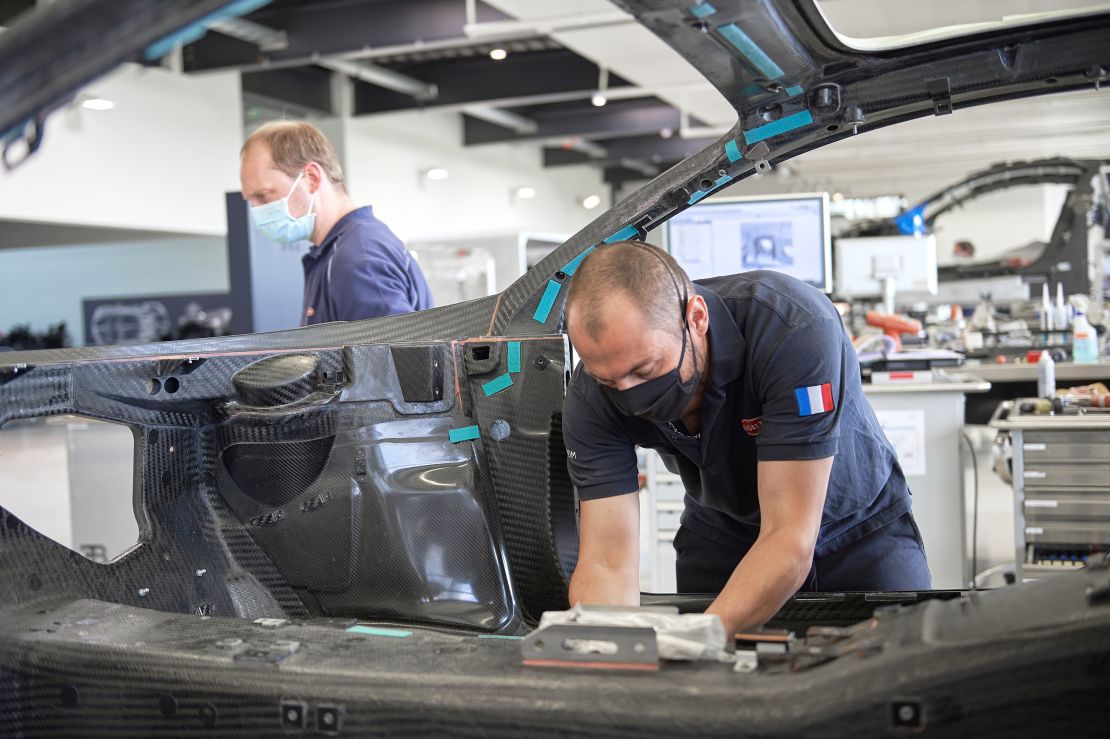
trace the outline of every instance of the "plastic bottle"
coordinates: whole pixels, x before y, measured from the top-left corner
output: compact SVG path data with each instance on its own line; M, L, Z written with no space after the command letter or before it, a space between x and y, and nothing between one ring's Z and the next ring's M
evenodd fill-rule
M1074 363L1079 364L1093 364L1099 362L1099 347L1097 333L1087 320L1084 312L1080 311L1075 316L1072 333L1073 343L1072 353Z
M1055 397L1056 388L1055 379L1055 367L1053 359L1048 351L1042 351L1037 365L1038 373L1038 396L1042 398L1050 398Z
M1053 321L1056 330L1065 330L1069 328L1070 320L1070 313L1068 305L1064 302L1063 288L1062 283L1057 283L1056 298Z
M1054 312L1050 298L1049 287L1046 281L1042 286L1042 304L1040 314L1041 331L1052 331L1054 327ZM1048 338L1046 335L1046 342Z

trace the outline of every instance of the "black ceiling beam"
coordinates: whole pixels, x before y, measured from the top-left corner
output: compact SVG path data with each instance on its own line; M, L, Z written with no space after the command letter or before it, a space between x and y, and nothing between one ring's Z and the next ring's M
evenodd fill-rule
M319 67L298 67L261 72L245 73L241 75L243 92L256 94L278 101L291 103L295 105L330 114L333 110L331 90L331 81L332 73Z
M352 2L348 0L277 1L246 16L250 20L287 34L288 46L281 50L262 53L257 48L245 49L226 44L227 37L211 31L205 37L187 46L185 71L201 71L263 63L278 64L299 60L308 65L314 55L327 56L340 55L365 49L408 45L417 42L425 43L463 38L466 20L464 0L381 0L373 2ZM479 1L477 16L478 22L501 21L510 17Z
M439 94L435 99L422 103L427 106L475 103L533 96L570 93L588 93L596 88L598 80L598 66L564 48L532 52L511 54L503 61L494 61L485 56L442 60L390 67L397 71L417 79L437 85ZM415 104L410 96L365 83L356 83L354 115L386 112L413 108ZM610 75L610 86L615 88L629 86L626 80Z
M551 167L589 163L601 166L616 166L623 160L630 159L653 164L668 163L682 160L705 148L716 139L710 138L696 138L682 139L676 129L670 138L663 138L659 134L602 140L595 142L606 151L603 157L592 157L582 152L572 149L560 147L544 147L543 154L544 167Z
M536 121L537 129L530 133L520 133L464 115L464 144L475 145L544 138L580 136L601 139L658 133L666 127L676 131L680 125L680 112L653 97L611 101L604 107L593 107L587 100L585 105L563 106L547 106L551 110L533 109L512 111Z

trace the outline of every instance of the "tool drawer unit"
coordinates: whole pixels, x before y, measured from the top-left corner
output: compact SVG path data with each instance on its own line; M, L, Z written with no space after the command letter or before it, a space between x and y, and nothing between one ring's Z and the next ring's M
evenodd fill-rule
M1024 580L1081 567L1092 554L1110 549L1110 413L1044 414L1021 413L1021 402L1003 405L992 421L993 426L1008 435L1012 453L1011 472L1015 509L1016 575Z

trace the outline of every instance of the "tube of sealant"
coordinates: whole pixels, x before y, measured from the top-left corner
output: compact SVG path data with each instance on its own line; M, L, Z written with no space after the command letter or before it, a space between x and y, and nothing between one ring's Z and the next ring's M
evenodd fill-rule
M1050 298L1049 287L1046 280L1042 287L1041 330L1047 332L1053 330L1053 310ZM1046 333L1045 340L1047 344L1048 337Z
M1056 301L1054 319L1054 325L1057 330L1064 330L1068 328L1070 322L1069 309L1064 300L1063 288L1062 283L1058 283L1056 293Z

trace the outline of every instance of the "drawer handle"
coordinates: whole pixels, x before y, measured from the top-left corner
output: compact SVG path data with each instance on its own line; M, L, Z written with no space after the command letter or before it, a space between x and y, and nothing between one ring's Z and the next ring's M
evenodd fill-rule
M1044 531L1043 528L1037 527L1026 527L1025 531L1026 535L1043 535Z
M1025 504L1027 508L1058 508L1058 501L1054 500L1026 500Z
M1047 477L1047 473L1042 471L1029 470L1024 472L1024 477L1028 479L1043 479Z
M1023 443L1023 451L1046 451L1047 445L1043 443Z

